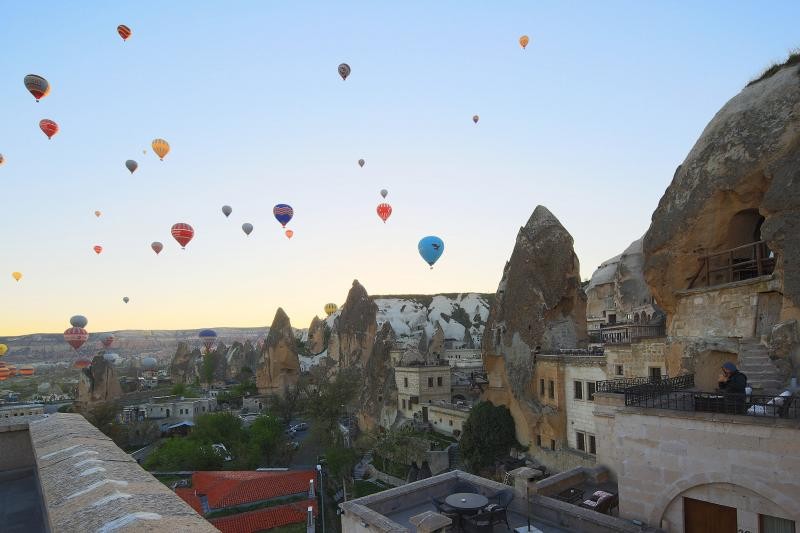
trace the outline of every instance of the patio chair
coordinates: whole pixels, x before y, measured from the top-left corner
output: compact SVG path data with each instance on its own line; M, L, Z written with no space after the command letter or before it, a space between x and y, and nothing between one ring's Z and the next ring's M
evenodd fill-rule
M492 517L491 513L484 513L482 512L474 515L462 517L461 524L462 530L466 533L492 533L493 527Z
M514 497L514 493L512 489L505 489L499 491L490 497L488 499L491 504L496 504L506 508L510 504Z
M461 514L458 511L444 502L444 499L431 498L430 500L433 505L436 509L438 513L443 515L449 518L453 521L453 526L459 527Z

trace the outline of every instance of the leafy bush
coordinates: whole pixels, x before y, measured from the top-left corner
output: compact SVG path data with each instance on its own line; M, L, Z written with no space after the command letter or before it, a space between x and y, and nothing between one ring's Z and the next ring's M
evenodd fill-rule
M176 437L168 440L148 457L144 463L146 468L152 470L172 471L181 470L220 470L224 460L210 445L200 444L193 440Z
M515 424L510 412L506 406L496 406L490 402L482 402L473 407L463 429L463 434L460 441L460 452L470 472L477 472L484 468L493 464L496 458L508 454L511 448L519 446L515 434Z

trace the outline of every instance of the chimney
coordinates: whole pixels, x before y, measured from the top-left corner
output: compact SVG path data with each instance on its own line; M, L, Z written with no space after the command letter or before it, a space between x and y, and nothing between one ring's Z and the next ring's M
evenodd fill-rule
M307 510L307 533L315 533L315 524L314 522L313 507L308 505Z

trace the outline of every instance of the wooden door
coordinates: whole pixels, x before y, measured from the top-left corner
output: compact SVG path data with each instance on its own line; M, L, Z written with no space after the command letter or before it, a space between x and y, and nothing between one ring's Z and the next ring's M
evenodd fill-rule
M684 510L684 529L685 533L737 533L737 512L735 508L725 506L699 500L688 498L683 498Z

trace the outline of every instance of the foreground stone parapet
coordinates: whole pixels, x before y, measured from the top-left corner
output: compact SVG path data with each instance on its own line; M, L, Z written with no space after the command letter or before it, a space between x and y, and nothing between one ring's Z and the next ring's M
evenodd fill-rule
M165 486L144 470L126 453L119 448L107 437L77 414L55 414L30 422L29 430L45 507L51 530L60 532L169 531L216 532L215 528Z

